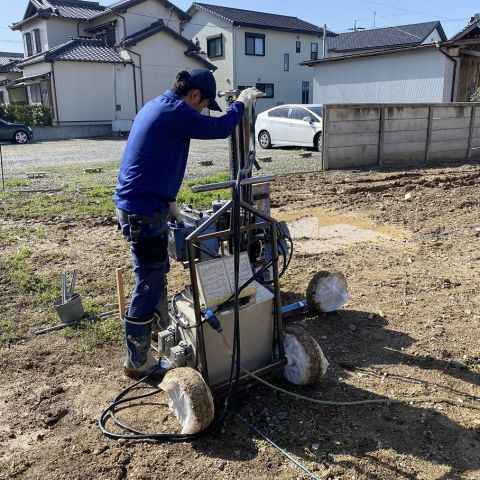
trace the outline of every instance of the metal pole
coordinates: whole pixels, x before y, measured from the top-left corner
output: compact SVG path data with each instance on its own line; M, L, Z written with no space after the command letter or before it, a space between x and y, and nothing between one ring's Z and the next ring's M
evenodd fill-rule
M327 26L328 25L324 24L323 35L323 43L322 50L323 50L322 54L322 58L326 58L326 51L327 53L326 43L327 39L326 38Z
M3 166L3 162L2 147L0 143L0 162L1 168L2 182L3 190L5 190L4 172Z

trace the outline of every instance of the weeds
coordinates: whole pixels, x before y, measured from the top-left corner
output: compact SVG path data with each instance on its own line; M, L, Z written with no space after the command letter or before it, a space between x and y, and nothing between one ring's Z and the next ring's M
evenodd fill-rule
M113 187L95 187L84 191L72 190L66 190L59 192L28 194L17 192L0 192L0 212L4 217L25 218L52 216L68 216L74 218L97 217L103 217L113 216L115 211L113 200ZM194 193L189 188L193 185L221 182L228 180L228 174L219 174L196 181L185 182L177 197L178 204L186 203L194 208L202 208L209 207L216 198L227 199L231 197L229 189L210 192Z
M123 324L117 316L114 316L101 321L99 320L83 319L74 327L70 327L64 330L64 336L75 341L74 350L82 357L89 357L93 355L98 348L106 344L113 344L121 342L123 338Z

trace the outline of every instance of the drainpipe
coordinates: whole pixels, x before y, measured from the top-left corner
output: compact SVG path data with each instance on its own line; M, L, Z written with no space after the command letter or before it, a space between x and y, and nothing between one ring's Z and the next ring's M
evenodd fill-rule
M122 48L126 51L131 54L137 55L139 58L139 64L137 68L139 69L140 73L140 84L141 96L142 108L144 105L144 90L143 81L142 62L142 58L141 54L138 53L128 49L123 46L120 48Z
M454 103L454 97L456 82L457 62L456 58L449 55L449 54L442 50L441 45L440 47L437 43L437 46L440 52L445 56L452 61L453 61L453 66L452 85L450 101Z
M58 127L60 123L59 115L59 111L57 97L57 92L55 78L54 63L52 60L51 65L51 67L53 83L54 97L55 101L56 121Z
M136 78L135 65L132 59L132 66L133 78L134 92L135 110L136 115L138 112L138 106L137 89Z
M112 71L113 91L113 107L114 111L113 120L116 121L117 119L117 103L116 74L116 64L112 62Z
M232 24L233 28L232 29L232 46L233 50L232 61L233 65L232 66L232 77L233 75L231 88L236 89L238 86L238 81L236 77L236 30L241 26L236 26Z
M327 26L328 25L324 24L323 31L323 53L322 58L326 58L326 51L327 34L326 36L327 30Z

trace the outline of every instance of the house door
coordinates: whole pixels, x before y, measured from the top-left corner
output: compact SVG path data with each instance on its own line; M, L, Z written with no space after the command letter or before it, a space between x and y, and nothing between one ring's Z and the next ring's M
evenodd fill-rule
M307 104L309 103L310 83L307 81L303 81L302 84L302 104Z

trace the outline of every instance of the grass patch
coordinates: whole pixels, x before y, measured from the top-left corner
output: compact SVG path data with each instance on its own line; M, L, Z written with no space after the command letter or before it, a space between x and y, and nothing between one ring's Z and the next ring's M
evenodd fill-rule
M103 320L99 320L83 319L74 327L69 327L64 330L64 336L75 341L74 350L82 357L89 357L93 355L98 348L106 344L117 344L123 340L123 324L116 315Z
M11 180L5 181L5 187L21 187L28 186L29 184L28 180L16 179L15 180Z
M113 192L113 188L97 187L84 192L72 191L61 191L63 192L29 194L11 193L2 199L6 201L0 204L0 211L4 216L8 216L29 218L34 217L66 215L70 217L102 217L114 215Z
M177 196L177 202L180 204L185 204L189 205L193 208L206 208L211 206L211 203L219 198L222 200L227 200L231 198L231 189L225 189L208 192L193 193L189 187L196 185L206 185L204 184L223 182L229 180L229 175L226 173L220 173L212 176L197 180L184 182L183 185L187 187L180 190Z
M59 288L52 279L38 276L35 272L35 266L36 260L31 249L24 248L11 255L0 257L0 266L3 271L3 275L7 276L9 282L13 282L18 288L19 293L32 296L35 302L43 304L51 304L59 295Z
M95 187L84 191L72 190L67 190L56 192L29 194L17 192L0 192L0 214L7 218L12 217L35 218L47 216L66 216L70 218L101 217L113 216L115 211L113 199L114 188L110 187ZM215 199L231 199L231 190L227 189L209 192L194 193L190 190L190 186L227 181L229 177L227 173L221 173L216 175L193 181L184 182L183 187L178 193L177 200L179 204L185 203L195 208L208 208Z
M21 323L14 319L14 320L5 319L0 321L0 346L7 345L15 342L22 338L25 334L26 330L24 326Z

